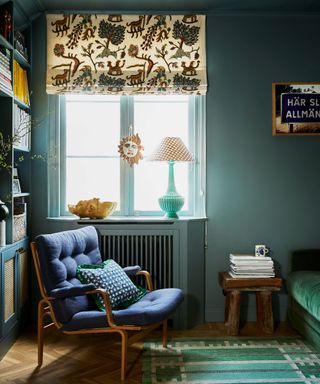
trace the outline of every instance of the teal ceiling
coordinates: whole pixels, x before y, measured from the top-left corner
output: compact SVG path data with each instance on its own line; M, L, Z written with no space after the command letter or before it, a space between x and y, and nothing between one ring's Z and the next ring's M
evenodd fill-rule
M19 0L17 1L27 9L34 9L51 10L64 9L69 10L80 9L85 10L89 9L106 10L119 10L123 11L146 10L168 10L177 11L190 10L213 11L217 10L266 11L320 11L320 0L173 0L89 0Z
M17 24L21 26L28 20L35 18L38 14L44 11L55 11L64 10L69 11L80 10L84 11L89 10L99 11L126 12L130 13L142 11L151 12L157 11L182 12L187 12L194 11L206 13L233 12L269 12L292 13L316 13L320 12L320 0L13 0L16 8L17 20ZM0 4L5 3L7 0L0 0Z

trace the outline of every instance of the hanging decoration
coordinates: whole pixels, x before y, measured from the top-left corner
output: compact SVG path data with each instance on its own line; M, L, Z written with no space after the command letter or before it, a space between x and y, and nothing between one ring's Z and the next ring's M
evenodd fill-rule
M92 14L47 14L47 94L69 93L116 94L205 94L207 89L206 72L205 31L205 15L114 15Z
M126 161L127 161L130 166L134 164L138 164L139 160L143 158L142 152L144 148L141 144L141 140L138 134L139 133L136 134L127 136L122 138L118 147L118 152L120 153L120 157Z

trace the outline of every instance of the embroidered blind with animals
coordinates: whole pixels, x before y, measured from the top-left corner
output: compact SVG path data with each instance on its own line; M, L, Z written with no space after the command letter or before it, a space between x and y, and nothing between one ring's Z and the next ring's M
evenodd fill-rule
M47 93L53 94L68 93L121 94L205 94L207 89L206 72L205 29L205 15L113 15L91 14L47 14Z

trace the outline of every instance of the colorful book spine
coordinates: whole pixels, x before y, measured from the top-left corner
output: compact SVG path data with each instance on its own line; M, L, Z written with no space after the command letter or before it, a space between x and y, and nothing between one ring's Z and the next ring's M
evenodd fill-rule
M11 79L10 81L7 77L0 73L0 79L1 83L6 84L12 91L12 84Z
M14 90L14 95L23 103L27 105L30 105L30 99L28 85L27 73L19 64L16 60L13 60L13 70Z
M0 53L0 63L3 64L4 67L9 68L10 68L10 59L7 59L4 55L3 57Z
M1 74L11 81L12 80L12 76L10 71L2 66L0 62L0 74Z
M0 71L0 90L4 92L10 94L8 95L12 95L12 84L11 80L4 75L1 71L1 68Z

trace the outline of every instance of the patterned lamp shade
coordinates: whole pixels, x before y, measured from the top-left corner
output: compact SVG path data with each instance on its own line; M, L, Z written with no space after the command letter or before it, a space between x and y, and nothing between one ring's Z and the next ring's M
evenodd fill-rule
M150 156L148 159L150 161L182 161L186 162L193 161L193 156L187 148L179 137L166 137L162 139L160 144L156 149Z

